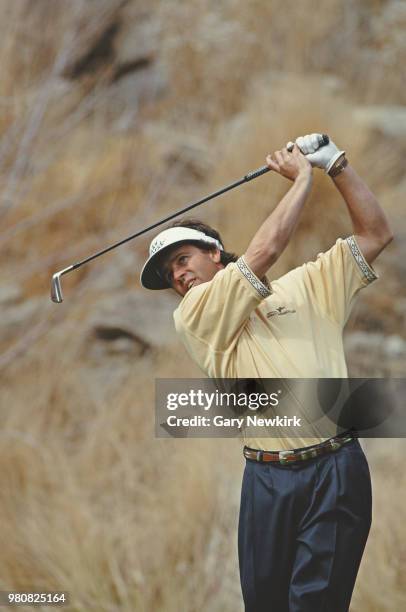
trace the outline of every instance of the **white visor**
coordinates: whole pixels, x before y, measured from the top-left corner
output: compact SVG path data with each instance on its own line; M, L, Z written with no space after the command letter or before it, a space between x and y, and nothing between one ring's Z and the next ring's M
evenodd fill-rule
M198 230L186 227L173 227L163 231L152 240L149 250L149 257L144 265L140 275L141 285L146 288L151 289L165 289L171 287L159 268L158 263L161 258L157 256L161 256L168 248L185 242L208 243L223 251L224 249L221 243L216 239Z

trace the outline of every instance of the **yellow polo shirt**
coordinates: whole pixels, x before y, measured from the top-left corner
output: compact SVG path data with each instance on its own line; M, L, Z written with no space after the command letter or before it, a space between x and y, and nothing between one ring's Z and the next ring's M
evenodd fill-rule
M363 256L353 235L345 239L339 238L331 249L318 255L316 260L294 269L273 282L270 290L256 277L243 258L219 271L210 282L201 284L189 290L174 313L175 327L190 356L209 378L344 378L348 376L343 347L343 330L358 292L378 277ZM251 437L242 436L244 442L248 447L266 450L281 450L306 446L326 440L314 428L314 437L268 438L260 436L260 432Z

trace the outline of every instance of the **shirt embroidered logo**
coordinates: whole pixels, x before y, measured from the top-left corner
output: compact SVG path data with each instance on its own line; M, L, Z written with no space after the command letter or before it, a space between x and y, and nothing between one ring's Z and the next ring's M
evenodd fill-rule
M266 314L267 318L269 318L276 315L283 315L291 313L296 313L296 310L290 310L288 309L284 306L280 307L279 307L275 310L273 310L269 312Z

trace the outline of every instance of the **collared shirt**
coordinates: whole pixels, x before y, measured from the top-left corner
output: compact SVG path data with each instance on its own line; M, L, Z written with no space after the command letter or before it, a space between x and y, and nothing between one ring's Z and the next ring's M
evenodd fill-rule
M344 378L348 376L343 347L343 328L349 316L358 292L377 278L375 271L366 261L354 237L339 238L331 249L318 255L317 259L294 269L278 279L272 281L270 290L256 277L243 258L219 271L210 282L203 283L189 290L174 313L175 327L191 357L209 378ZM300 447L318 443L324 439L314 429L314 437L302 438L244 438L244 443L252 448L278 450Z

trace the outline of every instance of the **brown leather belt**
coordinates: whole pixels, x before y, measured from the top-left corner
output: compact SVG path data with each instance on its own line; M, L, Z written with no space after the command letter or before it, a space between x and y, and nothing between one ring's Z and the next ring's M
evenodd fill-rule
M278 462L281 464L285 464L300 461L307 460L324 454L333 452L339 449L345 444L355 439L355 435L349 434L342 437L337 437L331 438L320 444L306 448L302 450L282 450L277 452L273 452L251 449L244 446L243 453L246 459L262 462Z

